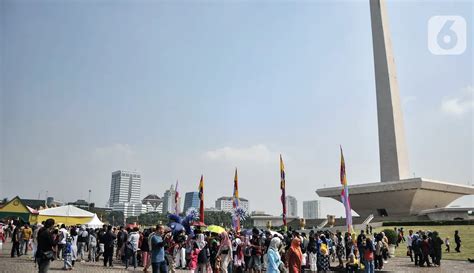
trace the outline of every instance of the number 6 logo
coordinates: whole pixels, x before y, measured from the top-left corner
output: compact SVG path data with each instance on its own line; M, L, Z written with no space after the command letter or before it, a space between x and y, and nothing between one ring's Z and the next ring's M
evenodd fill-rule
M431 53L437 55L461 55L466 49L466 22L464 18L460 16L432 16L428 22L428 47Z

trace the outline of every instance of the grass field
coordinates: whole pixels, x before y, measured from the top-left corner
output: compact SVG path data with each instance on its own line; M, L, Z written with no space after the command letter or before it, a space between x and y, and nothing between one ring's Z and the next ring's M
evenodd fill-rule
M443 240L443 242L446 237L450 237L450 242L451 252L449 253L445 252L445 245L443 245L443 250L442 259L459 260L467 260L467 258L474 258L474 225L463 225L457 226L453 225L451 226L403 226L406 235L408 234L408 230L413 230L414 232L419 230L423 230L438 231L440 236ZM454 239L454 230L458 230L462 241L461 246L461 252L457 254L454 250L455 246ZM396 257L402 257L406 256L406 244L402 243L396 250ZM375 229L378 233L384 229L393 229L393 226L388 226Z

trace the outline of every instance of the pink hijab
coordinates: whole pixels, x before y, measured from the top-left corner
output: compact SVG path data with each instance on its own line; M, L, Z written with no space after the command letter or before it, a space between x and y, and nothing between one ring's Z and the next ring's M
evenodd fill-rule
M220 234L221 238L221 247L220 245L221 249L223 246L229 246L227 247L232 248L232 245L227 232L226 233L225 231Z

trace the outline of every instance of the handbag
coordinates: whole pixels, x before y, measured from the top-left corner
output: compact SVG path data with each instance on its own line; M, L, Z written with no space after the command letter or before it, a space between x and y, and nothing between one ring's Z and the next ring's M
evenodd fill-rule
M367 249L364 253L364 259L368 261L373 261L374 259L374 255L373 251L369 251Z

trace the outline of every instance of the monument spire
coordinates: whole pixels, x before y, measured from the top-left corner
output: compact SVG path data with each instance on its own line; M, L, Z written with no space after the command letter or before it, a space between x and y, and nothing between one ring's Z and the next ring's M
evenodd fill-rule
M378 125L380 165L381 182L392 181L396 181L408 178L410 174L408 160L399 91L396 73L396 68L394 60L388 23L388 16L384 0L370 0L370 4L373 46L375 73Z

